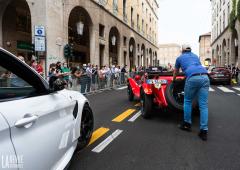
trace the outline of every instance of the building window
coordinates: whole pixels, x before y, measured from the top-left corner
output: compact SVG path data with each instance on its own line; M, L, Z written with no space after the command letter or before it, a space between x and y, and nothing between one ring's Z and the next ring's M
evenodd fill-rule
M225 9L223 12L223 29L225 29Z
M125 36L123 36L123 45L126 46L127 44L127 37Z
M139 18L139 14L137 14L137 25L138 33L140 31Z
M114 14L117 14L118 10L118 0L113 0L113 10Z
M133 14L134 10L133 12L133 7L131 7L131 26L134 27L134 23Z
M99 36L101 37L105 37L104 34L104 32L105 26L101 24L99 24Z
M123 16L126 20L127 13L126 15L126 0L123 0Z

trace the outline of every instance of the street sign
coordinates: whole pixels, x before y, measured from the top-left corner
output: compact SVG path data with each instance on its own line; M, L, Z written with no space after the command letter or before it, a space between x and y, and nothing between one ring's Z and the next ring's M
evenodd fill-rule
M45 37L35 36L35 51L41 52L45 52Z
M43 26L35 26L35 36L45 36L45 27Z

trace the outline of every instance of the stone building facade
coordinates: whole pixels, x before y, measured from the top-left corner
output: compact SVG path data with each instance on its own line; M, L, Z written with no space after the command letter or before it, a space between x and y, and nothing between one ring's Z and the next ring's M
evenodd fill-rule
M211 60L212 62L211 55L211 32L204 34L199 36L199 56L200 60L203 65L207 66L211 65Z
M158 53L160 61L160 65L168 66L166 65L170 64L173 66L174 66L176 61L177 57L179 57L181 53L181 45L172 43L173 44L161 44L159 45L159 49Z
M61 61L67 61L72 65L77 65L87 63L95 64L100 66L107 65L118 65L122 66L126 64L130 67L141 65L156 65L158 62L157 53L158 49L157 42L157 24L158 20L157 11L159 6L156 0L40 0L0 0L0 46L17 55L20 54L24 56L26 60L31 60L31 54L37 55L44 63L46 71L50 63ZM33 47L35 36L34 34L35 26L44 26L46 34L46 51L34 53ZM73 48L73 56L69 58L64 58L64 46L69 43Z
M211 45L212 49L212 64L217 66L234 65L239 65L240 61L240 57L238 57L239 52L240 54L240 49L239 47L240 43L239 39L240 31L240 24L238 20L235 24L235 29L231 31L229 24L230 18L230 14L232 10L233 5L233 1L231 0L211 0L212 8L212 41ZM236 0L236 6L238 2L239 4L238 0Z

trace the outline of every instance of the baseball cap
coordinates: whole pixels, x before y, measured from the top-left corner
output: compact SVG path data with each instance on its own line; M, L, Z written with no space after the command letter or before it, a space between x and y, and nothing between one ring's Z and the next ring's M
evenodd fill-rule
M183 44L182 47L182 51L191 51L191 46L188 44Z

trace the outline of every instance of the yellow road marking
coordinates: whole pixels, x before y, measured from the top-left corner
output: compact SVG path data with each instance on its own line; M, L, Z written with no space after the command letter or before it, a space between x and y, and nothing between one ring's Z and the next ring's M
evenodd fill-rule
M91 139L88 145L88 146L95 142L95 141L108 132L108 131L111 129L102 127L98 129L93 132Z
M133 106L137 107L140 107L141 105L141 103L138 103Z
M124 112L112 120L114 122L121 122L137 110L133 109L128 109L128 110Z

